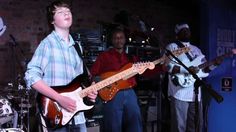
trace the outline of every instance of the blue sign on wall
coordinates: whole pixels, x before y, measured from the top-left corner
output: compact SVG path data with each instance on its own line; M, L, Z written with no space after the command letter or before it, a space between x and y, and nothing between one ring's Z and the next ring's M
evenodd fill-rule
M230 56L225 58L223 62L218 68L211 72L210 76L206 79L207 83L211 84L213 89L223 96L224 100L221 104L212 99L209 106L208 115L208 132L232 132L236 131L236 91L234 87L236 86L236 81L232 81L236 79L236 56ZM228 8L218 4L210 3L202 6L206 6L202 10L201 32L202 32L201 38L203 43L202 48L205 49L206 56L210 60L218 56L226 53L231 52L232 48L234 48L236 44L236 10ZM223 88L224 86L222 83L223 80L226 86L233 88L228 91ZM231 78L231 82L226 82L227 78Z

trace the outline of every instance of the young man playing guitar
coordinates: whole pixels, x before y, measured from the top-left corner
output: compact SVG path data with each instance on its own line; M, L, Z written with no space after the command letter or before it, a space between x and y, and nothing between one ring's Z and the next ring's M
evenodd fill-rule
M27 70L25 74L25 78L28 87L32 87L41 94L53 100L61 107L67 111L74 112L78 106L76 106L76 100L70 97L60 94L55 90L50 87L57 86L66 85L72 81L77 76L84 73L83 62L76 50L74 46L76 44L69 33L69 30L72 24L72 14L70 8L68 4L62 1L55 1L47 8L48 22L52 26L53 30L47 37L43 39L37 48L31 60L27 66ZM65 125L60 128L51 130L52 129L48 129L48 131L58 132L75 131L82 132L86 132L84 112L80 112L73 117L72 122ZM94 102L97 95L97 91L93 91L88 93L88 97Z
M134 77L128 79L121 82L116 83L116 87L122 87L120 91L116 90L120 88L114 88L111 93L105 92L102 94L108 94L106 95L109 99L103 98L106 102L104 105L104 132L142 132L142 122L140 110L139 105L138 107L137 97L133 89L136 84L136 81ZM99 76L104 73L118 71L120 71L126 64L134 62L138 60L133 57L128 57L124 50L126 41L125 34L122 29L117 28L113 31L112 36L112 42L113 48L110 49L100 54L97 58L90 71L93 76ZM155 71L161 71L160 67L155 69ZM102 91L99 91L100 97ZM117 92L116 95L112 93Z

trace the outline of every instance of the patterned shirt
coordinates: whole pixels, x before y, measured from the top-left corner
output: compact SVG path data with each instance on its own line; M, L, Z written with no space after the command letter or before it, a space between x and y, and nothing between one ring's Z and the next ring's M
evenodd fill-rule
M189 87L185 88L182 87L178 85L177 86L173 83L171 75L169 75L168 88L168 95L171 96L172 96L179 100L184 101L192 102L195 100L194 87L193 85ZM183 43L185 47L189 47L190 48L189 55L190 55L192 59L194 59L199 56L203 55L200 49L193 45L188 42L181 42ZM179 66L180 68L180 73L188 73L188 71L183 67L176 62L176 60L172 59L168 65L168 72L171 74L172 71L174 66ZM189 63L190 61L186 54L184 53L177 57L177 58L185 64ZM171 51L175 50L179 48L177 44L176 43L172 43L167 46L167 49ZM199 89L199 100L201 99L201 95L200 88ZM206 61L203 58L202 63Z
M41 42L37 48L31 60L27 66L27 70L25 74L25 78L27 86L28 87L30 88L33 84L40 80L43 80L46 84L50 86L54 86L65 85L72 81L75 77L83 73L83 64L81 59L78 55L73 45L75 44L75 43L71 36L69 36L69 40L70 40L69 44L68 44L54 31L43 40ZM80 124L85 122L84 114L85 113L81 112L75 116L75 124Z

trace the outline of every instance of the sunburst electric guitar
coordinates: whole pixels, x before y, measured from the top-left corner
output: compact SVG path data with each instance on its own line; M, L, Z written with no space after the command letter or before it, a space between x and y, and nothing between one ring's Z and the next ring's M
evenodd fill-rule
M70 97L76 101L76 109L74 112L70 112L61 107L58 103L51 99L47 97L40 94L38 96L38 106L45 122L48 128L56 128L61 127L67 124L72 118L78 112L91 109L93 105L89 106L84 103L83 98L87 96L89 92L94 91L98 91L120 80L125 80L137 74L141 74L147 69L152 69L156 66L154 65L162 62L165 61L168 57L164 55L164 56L159 59L152 62L138 63L130 65L126 67L122 70L106 78L105 79L82 90L84 78L83 76L78 76L71 82L67 85L63 86L56 86L52 87L53 89L59 93L64 96ZM177 56L181 54L190 51L188 50L190 49L185 47L172 52Z

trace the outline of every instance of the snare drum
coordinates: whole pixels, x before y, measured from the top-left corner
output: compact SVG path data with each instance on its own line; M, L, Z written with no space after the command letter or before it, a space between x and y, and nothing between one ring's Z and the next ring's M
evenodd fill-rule
M11 103L5 98L1 97L0 100L0 124L4 124L4 123L8 122L13 119L13 114L14 116L13 111L11 107Z
M19 128L6 128L4 129L0 129L0 132L25 132Z

